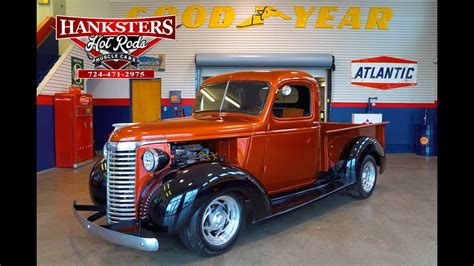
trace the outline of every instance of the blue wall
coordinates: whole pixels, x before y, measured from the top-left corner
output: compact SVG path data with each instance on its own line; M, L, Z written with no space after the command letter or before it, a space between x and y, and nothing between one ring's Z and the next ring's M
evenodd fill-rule
M117 123L124 123L131 122L131 113L130 106L93 106L93 116L94 138L94 150L102 150L103 146L107 140L110 133L112 132L113 128L112 124Z
M383 113L383 121L390 121L386 129L386 151L389 153L415 153L415 125L421 122L426 108L374 108L373 113ZM55 167L55 150L54 127L54 105L37 105L37 171L41 171L47 169ZM113 128L112 123L131 122L131 110L130 106L93 106L93 112L94 134L94 146L95 150L101 150ZM353 113L362 113L366 112L366 108L345 107L332 107L330 121L335 122L351 122ZM162 118L166 119L175 117L173 111L175 106L167 106L167 112L162 106ZM179 106L184 108L186 117L191 114L192 106ZM429 109L433 113L435 125L437 122L437 109Z
M54 106L51 104L38 104L36 111L36 128L37 132L36 135L37 171L40 171L55 167L55 150L54 127ZM38 85L49 71L59 57L58 52L58 42L55 38L54 30L37 49L36 54L36 65L37 69L36 84Z
M36 137L36 145L37 171L40 171L55 167L55 150L54 127L54 105L37 105L36 128L37 132Z
M383 117L383 121L387 121L391 122L387 125L385 133L386 141L386 151L389 153L411 153L415 152L415 125L422 122L422 118L425 112L426 108L374 108L372 112L375 113L382 113ZM330 122L352 122L352 113L365 113L367 108L345 107L331 107ZM434 114L434 120L437 124L437 109L430 109Z
M190 116L192 111L192 107L194 106L189 106L185 105L181 106L172 105L174 106L168 105L167 105L163 106L162 105L161 115L162 119L166 119L173 118L175 117L174 112L174 108L176 107L184 109L185 116ZM166 107L167 110L165 112L165 107Z
M102 150L103 146L107 140L109 135L113 129L112 124L117 123L124 123L132 121L131 114L131 106L112 106L108 105L98 106L94 105L93 110L94 136L94 150ZM162 106L162 119L174 118L174 108L176 106L166 106L167 111L163 111L165 106ZM192 110L192 106L178 106L185 110L185 116L189 116Z
M38 85L43 79L52 67L59 57L58 52L58 42L55 38L54 30L44 41L38 49L37 48L36 55L37 59L36 84Z
M390 121L386 128L385 136L386 138L386 151L389 153L415 153L415 125L422 122L422 118L425 112L426 108L379 108L373 107L373 113L383 113L383 121ZM355 107L332 107L330 121L335 122L340 122L351 123L353 113L366 113L366 107L361 108ZM162 119L174 118L174 106L167 105L162 106ZM437 124L437 108L428 108L429 112L433 113L434 123ZM192 106L178 106L185 109L185 116L189 116L192 110ZM165 106L167 110L163 111Z

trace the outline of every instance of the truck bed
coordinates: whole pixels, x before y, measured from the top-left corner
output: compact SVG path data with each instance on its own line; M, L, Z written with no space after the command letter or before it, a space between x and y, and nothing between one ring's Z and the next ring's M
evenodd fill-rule
M325 172L335 166L345 145L352 142L351 140L361 137L366 136L374 137L384 148L385 142L384 135L385 125L390 122L385 122L369 124L338 123L332 122L321 122L321 142L322 144L320 157L321 167L321 171Z

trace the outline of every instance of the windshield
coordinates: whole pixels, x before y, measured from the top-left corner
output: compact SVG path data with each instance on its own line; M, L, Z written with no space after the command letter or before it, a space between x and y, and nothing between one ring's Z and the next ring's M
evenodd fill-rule
M261 112L266 100L270 86L267 83L259 81L227 81L229 82L214 83L203 86L199 91L195 105L195 112L211 111L215 111L238 112L252 114L258 114Z

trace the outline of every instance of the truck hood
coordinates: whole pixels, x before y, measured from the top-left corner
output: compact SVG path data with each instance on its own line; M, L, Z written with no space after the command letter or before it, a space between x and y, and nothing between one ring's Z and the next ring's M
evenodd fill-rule
M113 132L110 137L110 141L116 142L121 141L165 140L168 141L183 141L231 137L248 136L252 134L254 129L258 122L258 118L245 115L234 115L197 114L190 117L177 118L162 120L151 122L146 122L129 125L118 129Z

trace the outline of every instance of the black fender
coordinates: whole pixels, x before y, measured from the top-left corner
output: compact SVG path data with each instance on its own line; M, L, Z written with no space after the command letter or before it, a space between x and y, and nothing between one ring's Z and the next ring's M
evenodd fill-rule
M341 177L347 182L352 182L356 181L357 175L360 169L360 165L359 163L366 155L371 155L375 158L376 162L379 167L379 172L382 174L385 169L386 159L385 152L382 146L375 138L371 137L361 137L351 142L344 148L339 161L341 164L338 170Z
M148 211L147 217L151 220L152 225L157 227L171 234L177 233L182 227L188 223L194 213L207 201L217 193L232 192L239 194L245 200L250 200L253 210L253 221L259 220L269 215L271 211L270 202L265 190L257 180L244 170L234 166L219 162L201 162L182 168L175 172L171 172L172 178L163 177L163 182L156 182L156 188L149 188L152 192L149 197L148 206L145 207Z
M106 177L106 159L101 159L96 162L93 167L90 173L89 180L89 189L90 197L93 203L97 205L106 205L106 196L107 192Z

